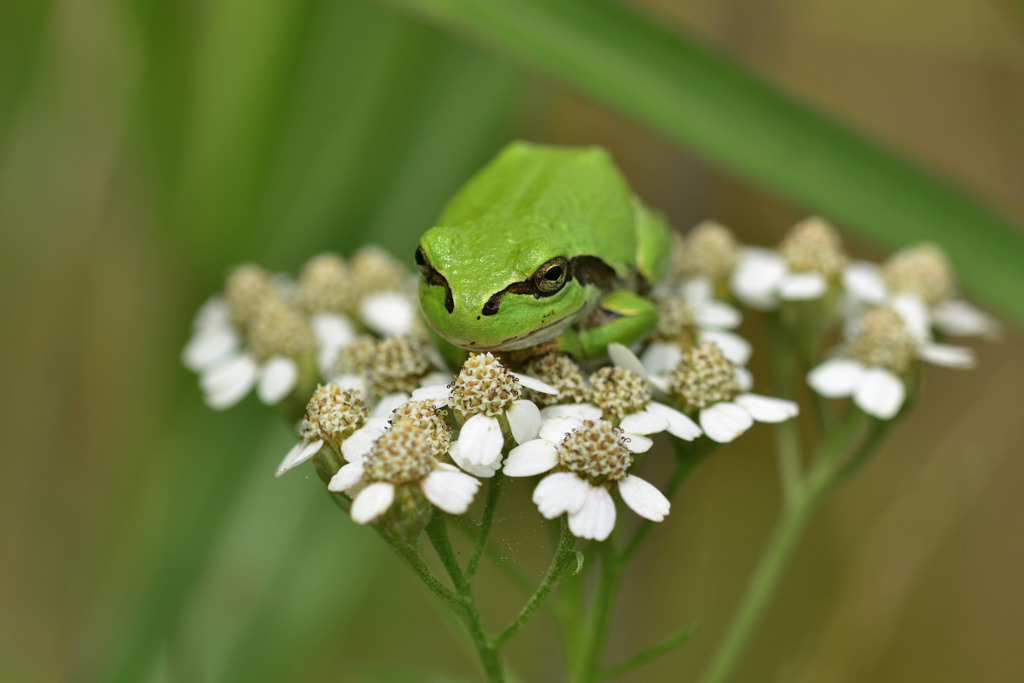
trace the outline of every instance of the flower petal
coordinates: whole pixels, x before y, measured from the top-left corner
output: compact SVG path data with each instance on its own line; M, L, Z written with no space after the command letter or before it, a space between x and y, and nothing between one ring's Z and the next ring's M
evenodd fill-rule
M714 299L714 284L711 278L702 276L698 276L688 279L682 286L682 293L692 306L699 305Z
M510 405L505 414L511 432L517 444L521 444L536 438L542 421L539 409L533 402L526 400L517 400Z
M322 345L340 348L348 344L356 335L355 328L345 316L334 313L321 312L310 316L310 325L318 342Z
M277 470L275 476L279 477L287 471L303 463L313 457L323 446L324 440L320 439L310 443L301 441L294 446L288 453L282 461Z
M384 417L380 416L373 416L371 415L364 420L363 427L371 427L382 430L389 428L391 421L391 416Z
M451 514L462 514L467 510L475 495L480 485L479 480L465 473L440 470L435 470L426 476L420 483L421 489L429 501L442 510Z
M506 475L516 477L533 476L547 471L556 466L558 462L557 449L555 445L543 439L535 439L526 442L512 449L504 463L503 470Z
M916 339L922 342L930 338L930 316L926 304L916 296L908 294L901 294L893 299L892 304L893 309L900 315L909 333Z
M905 397L905 387L902 380L890 371L880 368L873 367L866 370L853 396L854 403L866 413L880 419L887 420L895 416L904 403Z
M717 329L733 329L742 323L742 314L735 308L725 303L711 300L695 307L695 321L699 327Z
M356 485L362 478L364 471L364 463L360 461L347 463L338 470L329 482L327 487L329 491L336 492L343 492Z
M641 517L660 523L669 513L671 504L667 497L652 484L636 476L630 474L618 483L618 489L623 502Z
M741 257L731 276L731 287L739 300L750 307L762 310L770 310L776 307L777 303L774 292L788 271L781 257L772 250L747 246L741 250Z
M388 417L397 409L406 403L410 401L410 394L403 392L396 392L382 397L376 404L371 412L371 416L376 417Z
M537 392L552 395L558 395L558 389L536 378L519 373L512 372L511 375L517 379L522 386Z
M973 350L969 348L932 342L928 342L919 348L918 354L921 359L937 365L954 368L968 369L976 366L976 360Z
M193 323L193 330L196 332L216 327L232 327L230 310L225 299L221 296L213 296L201 305L195 316Z
M732 332L711 330L701 330L700 335L701 341L709 342L718 346L725 358L734 364L742 366L748 362L752 354L752 345L744 338Z
M363 376L354 374L347 373L335 376L331 379L331 383L336 385L342 389L349 389L357 392L365 401L367 392L367 384L366 380Z
M199 330L190 340L182 351L182 363L190 370L197 372L214 365L227 356L240 345L240 338L237 332L229 326L218 326Z
M752 389L754 381L751 371L745 367L739 366L735 366L735 375L738 387L742 391L749 391Z
M345 316L332 313L318 313L310 316L310 324L318 343L317 363L322 375L326 377L332 374L336 360L341 349L348 345L355 336L355 329Z
M700 428L693 420L683 413L667 405L656 402L650 402L645 410L661 415L668 420L669 424L667 431L674 436L687 441L691 441L700 436L702 432Z
M413 390L412 395L412 400L423 401L430 401L436 407L440 407L448 405L450 398L450 390L446 384L429 384Z
M639 377L646 379L647 373L642 363L632 351L625 346L619 343L612 343L607 346L607 351L610 359L615 366L621 369L626 370Z
M858 361L847 358L835 358L822 363L810 371L806 378L808 385L818 394L827 398L838 398L852 395L861 381L865 370L864 366Z
M607 539L614 527L616 519L616 511L614 502L608 490L601 486L595 487L591 486L584 505L578 512L569 514L568 523L570 531L579 538L603 541Z
M351 517L357 524L366 524L374 521L384 514L394 501L395 493L394 485L386 482L373 482L360 491L354 500L350 511Z
M600 419L603 414L602 410L592 404L586 403L577 403L575 404L562 404L550 406L541 409L541 416L543 420L547 420L555 418L572 418L580 421L585 420L593 420Z
M362 461L371 450L375 441L384 433L384 429L378 426L365 425L354 432L346 439L342 442L341 447L342 454L346 461L351 462L355 462Z
M729 443L750 428L753 424L753 420L749 413L738 405L728 402L721 402L701 410L699 417L700 425L706 435L711 439L719 443Z
M581 420L571 417L553 417L542 422L538 434L540 438L556 444L561 442L567 435L582 424Z
M257 395L262 403L269 405L274 405L288 395L295 387L298 380L298 367L291 358L284 356L275 356L270 359L262 366L257 387Z
M547 476L540 481L534 491L532 499L543 516L548 519L552 519L566 512L574 513L581 509L587 500L590 485L573 473L567 472L557 472Z
M445 387L453 381L453 375L447 372L433 371L423 377L420 383L422 388L438 385Z
M643 435L657 433L667 430L669 426L669 421L666 417L650 410L644 410L637 413L627 415L620 421L619 426L624 432Z
M779 297L788 300L807 300L819 298L827 291L827 281L823 274L814 272L815 273L789 273L782 281L779 288Z
M259 368L255 360L248 354L244 353L231 357L213 367L209 367L200 375L199 382L201 389L207 393L217 393L239 385L245 384L251 389L257 379Z
M624 446L632 453L643 453L649 450L653 445L653 441L645 435L628 433L624 435Z
M359 308L359 316L366 325L382 336L397 336L409 334L412 329L414 318L419 313L414 299L407 294L399 292L379 292L365 297Z
M858 300L874 304L882 303L887 296L887 288L880 274L879 268L876 264L865 261L855 261L850 262L843 271L843 287Z
M798 405L793 401L772 397L768 397L756 394L746 393L736 397L734 401L750 414L754 420L764 423L779 423L796 416L799 412Z
M496 457L500 458L504 442L500 425L497 419L480 414L469 417L462 427L458 438L460 454L464 459L473 464L480 465L493 462Z
M670 383L669 378L662 376L648 376L648 383L655 389L662 393L666 393L669 391Z
M936 305L932 312L933 323L937 329L946 334L959 336L978 335L994 338L998 338L1000 331L1000 324L991 316L967 302L962 300L947 300Z
M200 382L205 394L204 399L209 407L220 410L233 406L250 392L257 380L258 374L258 367L249 355L242 355L231 361L226 365L220 367L209 375L205 374L200 377Z
M501 454L500 452L497 458L490 462L482 464L471 463L462 457L458 441L452 443L449 449L449 455L459 468L474 476L482 478L492 478L502 465Z
M666 375L683 359L683 351L675 344L663 342L652 342L643 353L641 361L648 376Z

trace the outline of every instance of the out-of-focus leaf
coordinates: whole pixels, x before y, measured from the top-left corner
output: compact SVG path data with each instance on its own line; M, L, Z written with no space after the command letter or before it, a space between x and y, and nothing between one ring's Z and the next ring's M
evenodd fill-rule
M565 82L647 124L746 179L824 215L884 246L898 247L922 240L935 241L950 253L967 289L1024 324L1024 298L1019 295L1024 249L1024 236L1009 220L967 194L913 166L876 143L777 90L690 37L673 32L616 3L600 0L385 0L388 4L459 34L484 47Z
M256 5L217 10L207 17L205 56L187 64L216 73L184 73L180 64L150 64L150 91L142 97L138 126L163 187L175 184L163 222L195 278L209 278L210 266L254 257L272 267L291 267L321 248L346 252L366 241L383 242L405 255L455 187L497 147L517 81L511 70L410 21L370 4L306 0L301 7L283 8L274 0L262 0ZM238 520L252 492L253 439L267 438L266 427L235 419L240 411L254 418L251 404L196 420L148 457L159 459L160 497L144 513L154 535L168 541L137 560L138 585L125 590L125 605L115 616L110 642L116 643L102 680L138 680L155 676L279 680L314 649L324 647L322 627L360 584L340 585L334 568L346 547L321 549L323 534L348 522L319 495L301 502L317 507L315 523L298 511L298 496L265 505L291 505L291 514ZM297 585L261 593L246 607L252 619L241 621L236 607L215 601L230 598L209 585L241 560L250 561L235 588L240 591L287 581L297 557L323 562ZM162 35L155 24L168 15L143 0L134 0L149 40ZM252 35L234 19L265 11ZM281 547L253 547L254 523L257 544L273 533ZM161 102L188 116L186 125L161 110ZM270 487L290 484L272 479L273 463L262 463ZM245 120L249 106L262 108L255 120ZM276 64L261 82L260 69L270 60ZM196 43L193 32L175 24L184 38ZM170 124L174 141L164 139ZM212 420L217 428L198 426Z
M0 4L0 66L0 118L0 153L4 149L12 116L20 104L26 92L33 84L33 72L40 67L40 44L47 30L47 21L52 17L53 0L40 0L36 2L12 2Z

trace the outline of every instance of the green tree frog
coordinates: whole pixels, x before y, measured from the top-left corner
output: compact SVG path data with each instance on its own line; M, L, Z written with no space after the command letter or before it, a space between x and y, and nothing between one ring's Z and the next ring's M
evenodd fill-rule
M444 209L436 225L423 235L414 258L421 275L419 299L426 322L442 337L460 348L475 351L515 351L536 346L566 352L582 359L602 356L612 341L630 345L654 329L658 319L657 307L643 295L666 274L670 255L669 231L664 222L635 196L605 150L597 147L569 148L514 142L461 188Z

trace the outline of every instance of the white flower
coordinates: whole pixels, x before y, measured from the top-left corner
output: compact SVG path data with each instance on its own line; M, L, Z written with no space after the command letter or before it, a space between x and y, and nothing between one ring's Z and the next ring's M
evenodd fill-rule
M335 313L322 312L313 314L310 318L310 322L317 340L317 364L322 377L331 377L339 353L356 337L356 330L348 319L343 315Z
M295 387L299 377L298 368L294 361L286 356L275 356L262 362L257 361L250 353L241 352L204 369L200 375L200 386L204 393L204 400L210 407L220 410L233 406L246 396L255 385L259 399L265 404L273 405L289 394Z
M741 259L732 275L731 286L736 297L745 304L755 309L768 311L777 307L780 299L787 300L806 300L820 298L827 290L827 282L824 276L819 273L795 273L789 270L784 261L774 250L758 247L747 246L741 248Z
M365 295L359 306L359 316L365 325L378 334L385 337L407 335L412 333L419 310L415 297L405 292L387 291L380 291Z
M702 277L688 280L679 289L690 312L684 313L667 301L660 305L662 318L659 322L658 332L681 330L694 325L697 341L715 342L731 362L742 366L747 364L752 353L750 342L732 331L742 322L742 314L734 307L714 299L714 287L710 278ZM681 352L677 344L669 339L653 341L644 351L645 367L649 356L653 363ZM669 369L676 363L672 362L665 369ZM666 316L677 320L665 320Z
M301 438L289 451L275 472L278 477L308 460L318 453L327 442L334 450L343 452L345 448L361 447L367 440L371 441L382 433L387 424L387 419L368 416L368 411L356 392L331 383L317 387L307 404L305 414L300 425ZM354 439L352 444L344 446L350 439Z
M437 407L450 406L464 419L458 437L451 445L449 454L453 461L465 470L479 477L491 477L501 466L505 440L502 421L517 444L536 438L541 422L540 411L532 401L520 398L520 385L543 393L556 394L556 389L535 378L511 372L489 353L471 355L450 387L432 386L413 392L413 399L430 401Z
M241 345L241 335L231 322L228 306L221 296L214 296L207 300L197 312L193 322L193 335L182 353L182 362L189 369L195 372L200 372L215 365L235 352Z
M964 300L955 298L955 275L952 265L940 248L930 244L922 244L898 251L882 266L867 262L855 262L851 266L844 283L849 296L848 317L857 318L864 314L865 305L890 305L904 312L911 307L919 309L912 313L914 319L930 332L932 328L941 333L956 336L983 336L996 339L1000 332L1000 325L994 318Z
M735 396L732 401L721 401L700 410L699 422L704 433L712 440L721 443L729 443L751 427L754 421L765 423L779 423L796 416L799 411L797 404L787 400L750 393L742 393Z
M649 399L650 393L647 385L650 379L644 367L636 356L622 344L613 343L608 346L609 356L618 372L605 368L592 376L594 402L549 406L540 411L543 418L570 417L580 420L595 420L604 417L618 418L618 425L625 433L628 447L635 452L646 451L652 444L649 435L665 431L683 440L691 441L700 436L701 430L689 417L672 407ZM596 381L607 375L607 382ZM610 410L614 415L606 415ZM633 450L639 446L643 450Z
M255 386L259 385L259 396L264 403L275 403L292 390L298 377L298 368L287 357L277 356L261 364L243 348L243 334L232 324L229 307L223 297L214 296L199 309L193 324L193 336L183 350L182 361L185 366L200 375L200 386L207 404L214 409L226 409L244 398Z
M728 361L716 345L705 343L687 350L673 370L661 380L665 390L686 413L697 414L697 420L703 433L716 442L723 443L732 441L751 427L754 421L770 423L781 422L798 415L798 406L792 401L750 393L750 373Z
M274 405L292 392L299 381L299 367L294 357L284 353L275 353L260 360L247 345L246 336L233 323L228 305L222 296L214 296L201 307L195 319L193 336L183 350L182 359L185 366L199 374L199 382L207 404L214 409L225 409L238 403L255 387L259 398L264 404ZM318 314L309 320L316 346L318 364L322 372L331 365L338 352L352 339L353 333L351 326L343 317L331 314ZM284 305L275 302L270 302L279 308Z
M974 356L970 349L931 342L924 312L916 304L902 305L895 307L872 308L848 332L849 341L841 355L823 362L808 373L806 382L819 394L827 398L852 397L854 402L862 411L879 419L887 420L893 418L903 406L906 397L905 374L917 359L953 368L969 368L974 366Z
M508 476L532 476L558 468L555 472L543 478L534 490L533 499L542 515L551 520L567 512L570 531L578 537L602 541L609 536L615 525L616 511L610 491L614 486L624 503L641 516L654 521L662 521L669 512L670 502L657 488L638 477L627 472L633 461L633 452L641 452L647 448L630 445L622 431L606 420L581 420L564 417L555 417L542 423L538 438L519 445L510 452L503 469Z
M775 250L753 247L742 247L740 260L732 274L731 283L734 294L745 304L760 310L774 310L781 301L804 301L822 298L832 283L842 280L847 260L842 252L840 239L834 228L821 218L811 217L796 224Z
M416 400L431 400L435 407L442 407L448 403L442 397L448 390L446 383L451 381L451 375L438 372L432 372L419 379L420 386L411 392L394 392L383 396L378 399L371 411L371 415L381 417L387 416L409 401ZM353 385L365 388L365 383L356 382L351 376L343 376L341 381L345 382L351 380Z
M385 514L395 499L397 486L415 485L433 505L450 514L462 514L467 510L481 484L478 480L454 467L438 461L428 436L420 426L398 421L386 430L381 430L375 435L368 429L355 444L356 433L345 442L344 456L348 463L340 468L328 484L328 489L335 492L347 491L362 481L367 484L355 497L349 513L356 523L365 524L375 521Z

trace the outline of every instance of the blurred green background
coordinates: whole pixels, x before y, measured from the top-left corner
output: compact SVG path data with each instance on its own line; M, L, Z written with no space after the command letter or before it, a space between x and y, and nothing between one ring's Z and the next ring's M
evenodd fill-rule
M222 415L204 408L194 379L178 363L195 308L219 286L228 265L248 260L294 272L309 255L377 241L405 259L450 192L510 138L607 146L643 197L683 231L708 216L724 222L749 241L768 245L819 202L782 200L731 171L736 163L682 145L581 95L584 89L493 55L479 34L468 44L379 4L342 0L40 0L0 5L0 248L4 451L0 461L0 681L402 681L425 669L475 679L476 660L429 596L372 533L349 524L306 470L275 481L271 473L293 437L252 399ZM1007 681L1020 677L1019 628L1024 615L1022 522L1024 341L1011 325L1001 344L978 343L979 370L928 372L921 401L862 477L825 504L735 680L815 683ZM1019 0L921 0L821 3L810 0L651 0L629 4L662 29L700 36L748 68L971 191L1019 223L1024 213L1024 16ZM685 489L626 577L609 648L612 661L691 623L702 624L694 641L622 680L685 680L700 669L739 596L779 503L768 427L760 427L708 463ZM494 537L502 553L539 574L549 543L525 500L500 510ZM561 671L552 623L541 615L508 650L513 671L524 681L559 681ZM522 599L491 569L484 617L503 623ZM1024 306L1024 286L1019 279L988 296L1003 311ZM856 254L882 258L860 227L847 235ZM957 236L965 251L984 234L966 222ZM997 257L1024 268L1024 257L1011 251Z

